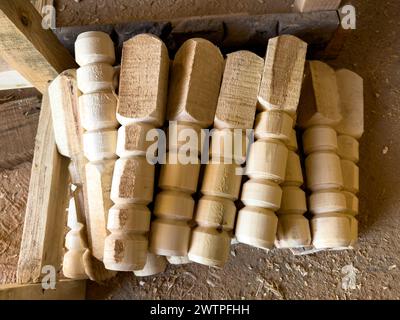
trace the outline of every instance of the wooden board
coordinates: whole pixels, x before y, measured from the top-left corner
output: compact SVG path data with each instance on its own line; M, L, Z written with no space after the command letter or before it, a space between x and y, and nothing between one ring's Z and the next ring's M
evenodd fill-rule
M23 99L7 102L0 105L0 168L4 168L11 169L22 162L31 160L33 156L34 144L40 110L40 99L37 97Z
M27 1L21 0L2 0L0 3L0 55L11 67L17 71L41 92L45 92L48 82L64 70L75 67L76 65L72 57L68 52L57 40L51 30L43 29L41 24L42 18L33 5Z
M41 284L32 284L18 285L14 284L8 285L4 285L0 286L0 300L84 300L86 291L86 281L82 280L77 281L75 280L62 280L57 282L55 290L50 289L46 290L43 289Z
M41 270L44 265L52 265L59 271L62 257L62 250L64 239L64 230L66 223L66 215L68 180L68 160L60 155L57 151L54 136L47 93L43 97L42 108L36 138L35 152L32 167L24 228L17 271L17 283L39 282L41 275Z

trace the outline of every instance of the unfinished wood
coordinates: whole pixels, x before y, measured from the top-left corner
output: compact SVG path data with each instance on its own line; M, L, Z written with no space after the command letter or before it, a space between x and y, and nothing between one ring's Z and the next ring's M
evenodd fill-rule
M255 54L248 51L238 51L228 55L226 59L224 72L218 100L214 121L214 127L219 129L234 128L244 129L253 127L254 118L256 109L258 91L260 86L262 72L264 60Z
M118 130L118 134L116 152L117 155L122 158L129 158L137 156L146 156L148 149L154 142L146 139L146 137L149 131L155 128L151 125L144 123L133 123L133 124L121 126Z
M320 61L308 61L305 70L305 79L303 84L299 107L298 123L300 127L305 128L316 125L324 125L333 126L338 125L342 118L340 107L339 94L338 90L336 73L329 65Z
M163 42L156 37L148 34L143 34L134 37L124 43L122 56L118 107L117 116L118 121L123 125L127 125L133 122L147 122L159 127L164 123L165 115L165 108L167 96L169 61L168 52Z
M280 110L286 112L292 116L296 115L297 106L298 106L303 76L304 66L307 48L307 44L298 38L290 35L283 35L269 40L266 56L262 80L258 97L259 108L265 110Z
M179 265L191 263L191 262L187 256L170 256L165 258L167 259L167 260L170 264L175 265Z
M302 12L325 11L323 10L336 10L340 7L341 0L295 0L294 5L294 7L297 11Z
M30 97L32 98L21 99L3 103L0 107L0 167L10 169L21 163L32 159L34 150L35 139L40 111L40 99L36 97Z
M75 42L75 54L76 62L81 66L96 63L105 63L111 65L113 65L115 61L115 54L114 45L109 35L103 32L95 31L90 31L79 34Z
M305 192L301 188L293 186L282 186L282 198L279 210L278 209L277 214L282 215L293 215L291 214L303 215L307 210L306 199Z
M44 265L52 265L59 271L62 257L62 248L64 240L64 230L66 219L68 176L68 160L60 155L57 151L54 135L48 96L44 94L36 139L35 152L33 160L29 191L20 254L17 271L17 279L18 283L38 282L41 277L41 270Z
M291 137L292 132L294 123L292 118L284 112L276 111L264 111L257 115L254 128L254 132L256 139L275 139L283 141L286 143L288 143Z
M27 88L33 87L21 74L14 70L9 70L5 71L0 71L0 90L18 89Z
M41 92L44 93L47 89L48 82L52 80L61 72L67 69L74 68L76 65L72 57L64 47L59 42L54 34L49 30L43 28L41 24L42 18L33 5L27 1L21 0L5 0L0 2L0 55L10 66L17 71Z
M84 155L89 161L94 162L105 160L111 160L117 158L116 152L117 138L117 130L112 128L99 131L87 131L83 133L83 143Z
M343 186L344 190L350 192L356 195L359 191L359 169L357 165L353 162L348 160L341 160L341 164L343 179Z
M298 150L298 146L296 130L294 129L292 129L292 131L290 135L290 138L287 144L289 151L297 152Z
M18 284L4 285L0 285L0 300L84 300L86 293L86 280L61 280L56 283L56 288L54 289L43 290L42 284L32 284L16 285Z
M301 248L309 246L311 243L311 233L310 229L309 220L302 215L292 214L279 216L278 222L276 244L275 242L276 247L281 248Z
M282 190L279 185L273 182L266 180L261 180L251 179L244 184L242 189L241 200L246 206L251 207L256 207L269 209L274 211L279 209L281 203L282 195Z
M288 154L287 164L286 168L285 179L282 185L287 186L295 186L300 187L303 183L304 181L303 176L300 159L299 155L295 152L293 151L289 151Z
M116 69L110 65L105 63L96 63L82 66L77 69L77 84L79 89L82 93L87 94L97 92L111 92L115 90L117 86L116 75Z
M339 135L337 139L338 139L338 154L342 159L349 160L355 163L359 162L359 142L354 138L350 136L344 135Z
M166 258L162 256L158 256L150 253L148 253L146 263L143 269L141 270L135 270L134 272L135 276L139 277L143 277L155 275L164 272L166 268L167 264L167 260Z
M34 6L39 13L40 14L45 14L42 11L45 6L53 6L54 8L54 0L30 0L30 1Z
M197 124L202 127L209 127L213 122L216 109L222 74L224 65L224 61L219 49L210 42L206 40L198 38L193 38L185 42L180 48L176 54L172 67L171 74L171 82L169 87L168 104L168 120L186 121Z
M311 225L313 237L312 243L315 248L320 249L326 249L333 248L337 249L342 248L348 248L354 239L354 235L352 232L352 217L342 214L333 213L331 214L327 214L315 216L311 221Z
M309 155L311 153L319 151L325 151L330 152L337 153L338 149L338 142L337 135L336 131L332 128L328 126L314 126L307 129L303 134L303 148L305 155Z
M219 162L224 159L226 163L232 162L239 164L245 163L248 149L250 142L250 136L248 136L245 130L233 129L221 129L223 130L212 129L210 133L211 135L210 162Z
M339 95L340 99L340 108L342 116L342 119L339 124L335 127L339 134L351 136L357 139L360 139L364 131L364 109L363 86L363 79L355 73L346 69L343 69L336 71L336 75Z

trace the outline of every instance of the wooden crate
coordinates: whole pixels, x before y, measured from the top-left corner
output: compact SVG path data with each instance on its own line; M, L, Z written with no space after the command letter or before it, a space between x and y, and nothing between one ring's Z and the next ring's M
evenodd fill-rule
M0 286L0 299L84 299L86 285L85 281L63 280L58 279L55 290L43 290L41 285L42 275L42 267L46 265L52 265L60 270L61 266L64 239L65 217L65 209L67 204L68 174L69 159L60 155L56 147L53 130L47 91L48 85L59 73L67 69L77 67L72 55L59 41L52 31L43 29L41 25L42 18L39 13L43 5L51 4L51 1L33 1L36 7L23 0L1 0L0 5L0 57L5 60L7 64L17 71L43 94L41 111L36 138L24 227L17 273L17 284ZM174 33L183 40L193 35L185 31ZM337 39L333 38L329 41L334 42L337 50ZM187 25L191 21L181 22L180 28L183 28L182 23ZM65 30L59 30L58 36L62 35ZM219 18L213 18L217 23ZM336 28L340 29L338 21ZM77 32L71 29L70 33Z

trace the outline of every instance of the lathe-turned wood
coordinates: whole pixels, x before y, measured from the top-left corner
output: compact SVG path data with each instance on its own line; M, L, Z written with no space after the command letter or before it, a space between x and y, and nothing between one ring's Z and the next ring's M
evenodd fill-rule
M290 137L290 138L287 144L287 149L288 147L289 151L297 152L298 150L297 136L295 128L294 130L293 128Z
M301 188L293 186L282 186L282 199L280 207L276 214L283 215L289 214L292 215L296 214L299 215L303 215L307 211L306 198L305 192Z
M363 79L355 73L346 69L341 69L336 71L336 75L339 95L340 99L340 107L343 118L335 128L339 134L352 136L357 139L360 139L364 131L364 110L363 87Z
M283 35L269 40L266 56L262 80L258 96L258 101L260 109L267 110L280 110L294 116L298 105L303 77L304 65L307 48L307 44L298 38L290 35Z
M119 100L117 112L117 119L122 125L126 125L136 122L145 122L150 123L158 127L164 123L168 83L169 60L167 48L163 42L155 36L150 34L141 34L132 38L124 43L122 52L119 96Z
M83 231L84 233L84 225L79 222L78 214L82 216L82 213L78 213L79 207L75 203L75 198L71 197L69 204L68 211L68 220L67 225L70 229L66 236L65 244L66 252L63 259L63 273L65 277L73 279L87 279L88 275L86 274L85 267L84 256L86 251L88 251L87 244L84 238Z
M248 207L256 207L269 209L275 211L279 209L281 202L282 194L282 190L279 185L271 181L265 180L250 179L245 183L243 185L241 197L241 201Z
M320 151L330 151L337 154L338 148L338 141L336 131L332 127L326 126L314 126L307 129L303 134L303 149L306 156L313 152Z
M256 207L245 207L239 211L236 224L235 235L238 241L252 246L264 249L271 249L274 245L277 228L278 219L274 212L268 209Z
M335 71L328 65L320 61L308 61L305 70L305 78L302 89L302 92L299 105L298 121L299 127L306 128L316 125L326 125L333 126L338 125L342 119L336 75Z
M184 256L187 254L188 250L190 235L190 227L187 222L192 219L194 207L194 201L190 194L176 191L162 191L156 196L153 214L158 218L153 221L151 227L150 246L149 248L150 252L160 255L167 256Z
M340 159L338 155L334 153L330 152L314 152L307 157L305 161L305 165L307 178L307 186L312 192L323 190L335 189L339 190L343 188L343 183L342 168Z
M204 139L206 138L205 134L202 135L202 131L201 127L193 123L179 122L171 121L167 133L167 147L168 151L179 152L183 152L186 150L193 150L193 154L194 153L200 154L202 152Z
M86 131L83 135L83 143L84 155L89 161L94 162L104 160L116 159L117 131L113 129L107 129L100 131Z
M219 129L236 128L252 128L255 114L255 107L257 103L257 95L259 90L264 63L264 59L249 51L238 51L227 55L223 77L218 101L218 105L214 120L214 127Z
M162 256L158 256L150 253L148 253L146 263L143 269L141 270L135 270L134 272L135 276L139 277L143 277L155 275L164 272L167 266L167 260L166 258Z
M353 162L348 160L341 160L341 164L343 179L343 186L345 191L348 191L356 195L359 191L359 169L357 165Z
M54 133L58 151L63 155L69 158L73 158L80 157L82 153L82 140L81 142L82 129L79 125L79 114L77 102L78 101L79 91L77 87L76 74L76 69L71 69L63 72L54 79L49 86L49 98L54 129Z
M224 164L223 160L219 163L208 163L205 169L201 190L203 195L213 196L225 198L233 200L237 200L239 196L240 189L242 177L237 170L241 169L240 165L234 164Z
M140 270L144 268L146 262L148 241L146 232L149 232L151 211L144 205L115 204L109 211L107 229L112 233L105 239L104 250L104 263L107 269L121 271L125 271Z
M355 216L358 215L359 211L359 200L357 196L353 193L346 191L342 191L346 199L346 208L345 213Z
M235 129L224 129L220 130L216 129L211 130L211 135L210 158L210 162L218 161L223 158L225 163L227 163L231 160L233 160L229 162L234 163L241 164L245 162L247 153L250 143L250 138L245 130Z
M138 157L126 158L121 158L116 161L114 169L111 193L111 199L114 203L121 204L142 204L147 205L153 200L154 178L154 173L155 169L154 165L148 163L145 157L137 156Z
M96 63L105 63L113 65L115 61L115 54L114 45L109 35L103 32L95 31L90 31L79 34L75 42L75 54L76 62L81 66Z
M166 164L162 165L158 185L162 190L169 190L185 192L192 194L196 192L198 183L198 179L200 170L200 161L196 164L191 164L171 163L167 160ZM165 156L169 159L169 153Z
M265 111L258 114L255 121L255 137L258 139L275 139L280 140L286 143L290 140L293 128L293 120L287 113L279 111Z
M246 174L252 179L265 179L280 183L284 181L287 161L288 153L287 147L281 142L277 140L259 140L254 143L251 146L246 168Z
M115 75L115 70L110 64L102 63L96 63L82 66L77 69L77 84L79 89L82 93L87 94L97 92L110 92L115 90L116 84L114 79Z
M338 139L338 155L339 155L341 159L351 161L355 163L358 163L359 159L359 142L354 138L350 136L346 135L339 135L337 139Z
M117 101L116 97L113 93L107 92L93 92L95 93L84 94L79 97L79 113L81 126L88 131L92 131L118 127L118 123L116 119L116 113Z
M346 197L342 191L337 191L333 190L333 191L327 190L329 191L320 191L312 193L309 198L310 212L315 215L327 213L341 213L345 212L347 206L346 201Z
M311 245L311 234L310 229L309 220L302 215L294 214L286 214L278 217L277 237L275 245L279 248L300 248Z
M333 248L337 249L344 248L348 248L354 239L354 224L352 227L352 219L348 216L343 214L337 213L333 213L329 214L318 215L311 220L311 226L313 238L312 242L314 247L318 249L326 249Z
M116 152L117 155L122 158L128 158L138 156L143 156L145 157L149 147L149 146L155 142L146 139L146 136L149 131L155 128L151 125L144 123L133 123L133 124L122 126L118 129L118 134Z
M166 258L169 263L173 265L179 265L192 263L193 262L189 260L188 256L168 256Z
M91 245L93 256L100 260L103 260L104 245L104 241L107 235L107 224L108 210L113 206L110 196L113 170L114 168L115 160L107 160L99 162L93 163L90 162L86 164L85 168L86 178L88 182L87 184L88 226L89 242Z
M231 238L228 232L233 230L236 212L236 207L232 200L219 197L203 196L200 200L196 212L196 221L198 225L193 231L188 257L192 261L210 266L222 267L226 262L229 256L229 251Z
M283 183L281 183L285 186L295 186L300 187L304 182L303 176L300 159L299 155L296 152L292 151L288 151L287 166L286 165L285 179Z
M176 54L172 66L168 99L168 120L172 120L190 122L197 124L202 127L208 127L213 123L224 65L224 60L218 48L205 39L193 38L186 41L179 49Z

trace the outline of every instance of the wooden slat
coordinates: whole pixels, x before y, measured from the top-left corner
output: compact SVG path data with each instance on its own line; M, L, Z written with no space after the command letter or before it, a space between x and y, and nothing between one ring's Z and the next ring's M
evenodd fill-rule
M14 284L10 285L4 285L0 286L0 300L84 300L86 291L86 281L81 280L81 281L62 280L57 282L55 290L49 289L44 291L41 284L32 284L18 285Z
M48 82L52 80L61 72L67 69L76 67L74 60L68 52L58 41L51 30L43 29L41 24L42 18L33 5L27 1L21 0L0 0L0 55L12 68L16 70L41 92L44 93L47 89Z
M62 257L62 250L64 238L64 230L66 223L66 215L68 180L68 159L63 157L58 153L55 142L48 99L48 95L44 93L41 113L36 138L35 150L32 168L23 235L21 245L20 256L17 269L17 283L39 282L41 275L41 270L44 265L52 265L59 271Z

